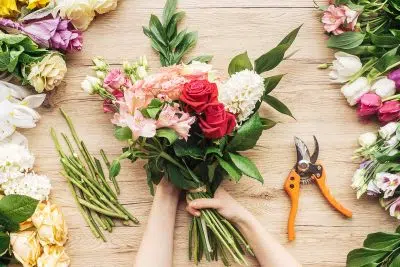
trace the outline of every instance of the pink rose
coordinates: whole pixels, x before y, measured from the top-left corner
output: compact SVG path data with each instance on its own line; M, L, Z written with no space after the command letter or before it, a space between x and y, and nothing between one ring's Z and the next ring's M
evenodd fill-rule
M382 107L379 109L378 113L378 117L381 122L386 123L399 120L400 116L400 104L398 101L394 100L390 101L388 101L383 103Z
M125 76L119 69L112 69L107 75L104 80L104 85L111 93L113 90L117 90L119 89L126 83Z
M374 93L369 93L365 94L360 98L358 107L357 112L360 117L367 117L376 114L381 106L382 106L382 102L381 97L377 95Z

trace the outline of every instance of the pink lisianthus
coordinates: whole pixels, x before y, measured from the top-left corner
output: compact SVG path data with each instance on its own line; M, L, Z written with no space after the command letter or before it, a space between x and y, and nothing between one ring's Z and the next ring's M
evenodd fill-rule
M357 112L360 117L368 117L376 114L381 106L382 106L382 102L381 97L373 93L368 93L366 94L365 94L360 98L358 107Z
M107 75L104 80L104 87L108 89L111 93L113 90L117 90L121 88L126 82L125 76L120 69L112 69Z
M378 113L378 117L381 122L386 123L390 122L397 121L400 119L400 105L399 101L393 100L392 101L388 101L383 103L382 107L379 109Z
M335 35L339 35L346 31L354 31L358 19L359 13L356 11L352 10L346 6L342 5L337 7L332 4L327 9L323 14L322 21L324 25L324 29L329 33L333 33Z
M157 128L170 128L175 130L181 138L187 140L191 126L195 121L195 117L191 116L187 113L183 112L179 110L179 106L177 104L173 106L167 104L162 110L159 115L159 117L156 123Z

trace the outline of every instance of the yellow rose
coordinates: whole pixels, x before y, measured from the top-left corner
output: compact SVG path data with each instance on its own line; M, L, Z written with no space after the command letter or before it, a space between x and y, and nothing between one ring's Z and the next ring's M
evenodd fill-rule
M109 12L116 9L117 7L117 0L97 0L95 3L94 8L95 6L95 11L100 14L108 13Z
M41 255L37 261L37 266L40 267L68 267L70 263L70 259L68 255L66 254L65 249L64 247L56 246L47 246L45 247L44 248L44 253Z
M4 16L5 17L12 17L16 15L19 12L16 4L16 0L0 0L0 17Z
M37 260L42 252L41 248L36 232L32 231L25 231L17 233L10 233L11 245L13 254L18 261L25 267L37 266L36 265Z
M95 18L94 3L95 0L57 0L56 3L55 12L59 11L62 18L71 20L72 24L78 29L82 31L86 30L91 22Z
M38 93L42 93L44 91L50 91L60 84L64 77L67 71L67 69L65 61L60 55L55 53L51 53L44 58L40 62L34 63L31 67L30 72L27 78L29 82L35 89Z
M31 10L34 9L38 8L42 8L46 6L48 5L46 4L48 4L50 0L27 0L27 4L28 4L27 8Z
M56 245L61 246L65 244L67 240L68 236L68 230L63 215L56 205L49 204L51 202L43 203L43 202L38 205L37 209L31 218L34 225L37 229L38 236L41 246L52 245Z

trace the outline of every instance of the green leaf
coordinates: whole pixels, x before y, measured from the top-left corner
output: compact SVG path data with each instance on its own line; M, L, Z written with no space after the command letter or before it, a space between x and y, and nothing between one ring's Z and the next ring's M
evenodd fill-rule
M263 129L265 130L273 128L273 127L278 123L274 121L266 118L261 118L261 121L264 128Z
M220 166L227 172L229 176L235 180L237 182L239 181L242 175L241 171L237 168L233 162L230 162L226 161L220 157L218 155L217 157L218 161Z
M301 27L300 25L299 27L295 29L291 32L274 48L257 59L255 61L255 68L256 72L260 74L266 71L272 70L274 68L283 60L285 53L290 47L294 41Z
M177 187L181 189L187 190L194 189L200 187L200 185L191 180L189 180L184 176L179 168L173 164L169 163L166 163L166 173L169 180Z
M116 160L113 160L112 164L111 164L109 173L110 177L117 177L119 174L121 169L121 165L119 160L118 159L114 159Z
M400 254L399 254L393 258L392 261L388 267L400 267Z
M119 140L121 141L125 141L131 139L132 139L132 132L130 128L128 127L117 127L114 132L114 136Z
M230 151L242 151L247 150L253 148L256 144L262 133L264 127L258 113L257 111L249 120L244 123L234 135L233 139L229 143L226 148Z
M8 34L1 32L0 33L0 42L4 42L4 43L9 45L13 45L17 44L21 42L27 38L28 38L27 36L20 34Z
M399 225L396 229L396 233L400 233L400 227Z
M190 64L194 61L196 61L204 63L208 63L212 60L213 56L211 55L201 55L203 56L199 56L192 59L187 63Z
M207 147L205 154L206 156L210 154L216 154L220 156L221 158L223 155L221 149L218 147Z
M229 75L232 75L243 70L249 69L247 70L253 70L253 67L251 62L246 51L243 53L238 55L234 57L231 61L229 65L228 70Z
M178 23L182 20L185 15L185 12L179 12L175 14L174 14L171 19L169 23L168 22L167 31L167 35L169 39L170 39L174 38L177 34L177 27Z
M239 154L235 153L229 153L229 156L232 161L238 169L246 175L255 179L261 182L262 183L264 182L263 178L255 164L248 158Z
M350 32L345 32L339 35L332 35L329 39L327 43L328 48L347 49L351 49L355 48L359 46L363 43L365 37L364 33L357 32L353 32L349 31Z
M198 36L197 32L190 32L185 34L182 41L181 41L179 45L177 45L175 52L176 52L175 59L175 63L179 63L184 54L190 49L197 43Z
M154 34L153 35L153 38L158 41L158 42L164 46L167 46L166 35L165 31L162 25L157 16L153 15L151 15L149 26L150 33Z
M167 1L164 7L163 14L163 25L166 26L168 25L170 21L176 10L177 2L177 0L167 0Z
M10 53L10 61L8 67L8 72L13 72L17 66L19 58L20 55L24 52L22 47L19 48L22 50L11 50Z
M387 34L378 35L376 34L370 33L369 36L371 41L375 46L379 47L388 48L392 48L398 46L400 43L400 39L395 37L395 36Z
M398 47L392 49L387 52L380 58L379 59L374 66L374 70L375 69L382 74L399 65L400 63L400 57L398 54L397 56Z
M179 157L183 157L188 156L192 158L202 160L204 157L204 153L201 149L200 147L195 144L190 144L187 142L183 140L179 140L175 142L173 146L175 154Z
M3 256L8 250L10 246L10 238L9 234L2 232L0 232L0 256Z
M144 166L147 176L147 183L149 187L150 192L154 197L154 188L153 184L157 184L156 185L160 182L164 175L164 172L160 170L157 166L157 161L155 160L149 160Z
M17 231L19 228L19 224L25 221L31 217L36 209L39 201L27 196L17 195L10 195L3 197L0 201L0 225L2 225L9 231Z
M369 234L364 242L364 247L372 249L377 249L387 251L391 251L400 244L400 234L393 234L381 232L379 232L375 233Z
M274 97L269 95L264 95L263 97L263 101L270 105L272 107L276 110L283 114L287 115L293 118L295 118L294 117L288 107L280 101Z
M175 130L168 128L159 128L161 129L157 129L156 134L157 138L158 137L166 138L169 142L170 145L172 145L178 138L179 137Z
M273 91L279 83L285 74L281 74L283 75L277 75L265 78L264 82L265 92L264 90L264 95L266 95Z
M9 51L3 52L0 51L0 71L7 71L8 69L8 67L10 63L10 53Z
M365 265L377 263L386 256L389 252L371 249L365 248L359 248L361 249L356 249L350 252L347 256L347 267L356 267L365 266Z

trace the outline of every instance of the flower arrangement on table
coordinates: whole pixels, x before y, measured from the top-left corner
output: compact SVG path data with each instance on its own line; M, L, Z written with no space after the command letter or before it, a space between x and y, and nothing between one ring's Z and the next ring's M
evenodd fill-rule
M400 36L398 28L400 20L400 5L395 1L390 0L386 1L337 0L330 1L328 6L318 6L323 11L322 22L328 37L327 47L340 51L335 53L335 59L332 63L320 65L320 69L331 67L330 77L333 82L343 84L341 91L351 106L357 106L357 114L363 119L377 118L383 124L400 119L400 97L398 93L400 89L400 71L398 67L400 63L400 53L398 49L400 42Z
M278 85L283 75L278 75L265 78L260 75L274 68L283 60L285 53L295 39L300 28L295 29L282 40L279 45L257 59L253 65L246 52L233 58L228 67L230 78L224 79L207 62L213 57L202 56L192 60L187 64L182 63L182 57L197 41L197 33L177 30L177 23L183 18L183 12L176 12L177 0L168 0L165 6L162 21L153 14L148 27L144 27L144 33L150 38L152 46L159 54L161 63L164 67L149 75L147 61L144 57L132 64L125 62L122 69L111 69L102 58L93 59L96 76L88 76L82 83L82 88L90 94L98 94L103 100L103 110L114 114L112 122L116 127L115 138L128 142L128 146L123 149L123 154L112 162L110 175L116 175L120 168L120 160L127 158L134 162L140 159L146 160L145 168L150 192L154 193L153 184L158 184L163 176L180 189L186 190L187 199L210 198L223 179L228 179L238 183L244 174L263 183L262 176L253 162L239 153L253 148L264 131L276 125L274 121L261 117L258 111L263 101L282 113L292 116L288 108L278 100L268 94ZM244 255L246 251L252 254L252 250L242 235L233 225L214 210L202 210L200 218L193 218L190 228L189 239L189 254L196 264L204 257L208 260L218 260L218 254L226 266L231 258L238 264L247 264Z

